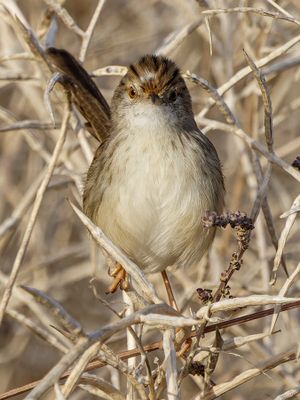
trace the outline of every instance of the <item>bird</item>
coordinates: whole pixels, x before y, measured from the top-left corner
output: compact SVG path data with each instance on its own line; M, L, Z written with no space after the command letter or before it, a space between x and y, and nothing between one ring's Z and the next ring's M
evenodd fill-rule
M215 148L211 142L199 129L195 121L190 94L178 67L173 61L161 55L146 55L130 66L114 92L110 109L110 128L96 152L87 174L83 197L83 208L86 215L133 261L146 273L164 272L168 266L191 267L200 261L212 242L215 233L214 229L204 229L201 219L207 210L221 213L224 205L224 180L220 161ZM117 279L108 292L113 293L118 286L127 288L126 274L119 264L112 274Z
M215 228L205 229L201 219L207 211L221 213L224 206L225 187L221 164L215 148L208 138L198 128L193 114L191 96L178 67L172 60L160 55L146 55L130 66L114 92L110 108L104 97L82 65L67 50L49 47L45 53L53 70L58 70L62 75L60 82L71 96L72 101L87 121L86 128L100 143L87 173L83 195L83 208L86 215L133 261L146 273L161 272L166 283L166 268L170 266L192 267L200 261L212 242L215 234ZM106 293L113 293L117 288L126 289L128 285L127 274L119 263L110 274L116 278Z

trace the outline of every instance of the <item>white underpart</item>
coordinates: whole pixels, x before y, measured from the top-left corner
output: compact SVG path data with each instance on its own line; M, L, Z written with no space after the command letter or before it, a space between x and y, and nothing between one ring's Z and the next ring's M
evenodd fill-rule
M172 264L190 264L199 261L208 245L212 232L203 231L201 219L205 211L214 207L204 188L207 184L205 176L201 176L201 159L194 150L191 143L183 136L183 140L187 142L184 149L178 135L171 129L173 113L152 104L134 106L130 108L126 117L132 123L129 129L123 133L126 137L114 153L113 170L121 174L121 179L113 179L111 184L104 194L98 216L98 224L111 238L118 245L130 255L146 272L162 270Z

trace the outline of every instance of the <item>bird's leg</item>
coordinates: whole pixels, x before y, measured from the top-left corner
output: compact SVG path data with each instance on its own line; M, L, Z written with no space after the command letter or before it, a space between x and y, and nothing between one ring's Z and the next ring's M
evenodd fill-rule
M190 337L188 337L183 343L181 348L180 349L177 353L178 356L183 358L186 359L191 349L192 343L192 338Z
M164 283L167 293L170 305L177 311L179 312L179 309L175 299L171 285L166 271L165 270L161 272Z
M186 358L191 348L192 340L189 336L190 334L190 329L186 329L178 328L176 330L176 340L178 349L179 349L177 353L180 357ZM171 284L166 271L161 272L166 289L170 305L177 311L179 312L179 309L172 290Z
M121 264L117 263L116 267L113 271L109 273L110 275L111 276L115 278L113 282L110 286L106 292L106 294L110 294L114 293L117 289L119 286L121 290L127 290L128 288L128 275L126 271L124 269Z

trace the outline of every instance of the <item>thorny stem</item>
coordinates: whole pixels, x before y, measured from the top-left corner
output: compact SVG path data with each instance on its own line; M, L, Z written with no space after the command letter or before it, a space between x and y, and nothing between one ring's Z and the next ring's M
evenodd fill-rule
M238 248L232 255L227 269L221 274L219 287L211 298L211 303L216 303L222 298L224 294L229 281L236 270L239 270L242 264L242 258L249 245L251 233L251 229L255 229L251 219L245 214L240 212L232 213L227 212L226 214L218 215L214 212L207 211L203 219L203 223L206 228L217 227L221 227L225 228L229 224L235 231L238 244ZM196 339L196 344L192 347L194 348L199 346L200 338L204 335L208 322L206 320L195 333ZM190 371L194 357L189 357L184 368L180 376L180 381L182 380L186 371ZM205 384L204 391L208 390L209 386L209 380L207 377ZM205 369L205 376L210 376L211 375L207 369L208 364Z
M245 214L240 212L232 213L227 213L219 216L214 212L207 212L203 219L204 226L208 228L216 226L225 228L228 224L234 229L237 239L238 248L232 255L228 267L221 275L219 286L212 298L212 303L218 302L222 297L225 289L235 270L239 270L242 264L242 258L249 245L251 233L251 229L255 229L251 219Z

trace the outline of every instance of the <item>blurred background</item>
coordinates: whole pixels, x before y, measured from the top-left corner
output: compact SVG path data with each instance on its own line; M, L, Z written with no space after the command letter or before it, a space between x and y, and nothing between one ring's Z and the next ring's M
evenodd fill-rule
M209 81L217 89L247 65L243 49L256 61L266 57L299 35L300 5L299 1L277 1L107 0L104 4L83 64L88 72L111 65L127 66L146 53L164 52L178 64L184 73L188 70ZM97 287L102 296L110 281L105 268L95 261L93 246L87 232L71 209L67 199L80 203L84 177L90 161L82 146L83 138L95 150L98 144L86 131L69 129L65 145L44 197L0 333L0 393L40 378L61 358L61 352L39 338L21 323L14 312L25 316L46 329L61 342L66 343L59 333L50 329L49 324L56 324L48 313L17 285L24 284L47 292L62 304L89 332L117 319L93 294L89 282L93 275L100 278ZM46 84L50 77L40 61L36 61L3 6L27 23L44 46L47 38L43 33L47 13L53 4L61 4L82 30L87 29L98 2L94 0L43 1L39 0L18 1L8 0L0 2L1 17L0 28L0 244L1 259L0 288L1 294L16 257L34 199L59 134L59 129L53 129L48 111L43 100ZM300 43L286 51L282 50L263 67L271 94L274 128L274 148L277 155L290 165L300 152L299 128L300 86ZM209 136L220 154L226 181L226 210L251 212L258 187L255 172L255 155L243 141L231 132L225 132L203 122L201 111L209 105L210 94L188 81L199 126ZM274 287L269 284L276 251L272 243L264 217L260 211L249 249L245 255L242 270L236 273L230 283L232 296L244 296L252 294L278 294L286 278L282 268L278 272L278 279ZM214 382L219 383L230 380L239 373L289 348L299 340L299 310L281 313L277 326L282 332L231 352L222 354L213 377ZM195 292L198 287L214 289L219 281L220 273L227 266L236 244L232 231L219 229L209 256L195 270L173 271L171 279L179 305L188 315L190 309L195 311L201 306ZM244 131L251 137L265 145L263 104L258 84L251 74L238 82L223 96ZM280 393L299 384L299 364L291 362L262 375L222 396L225 400L242 400L273 399ZM286 223L280 216L289 209L299 193L299 182L281 168L274 164L267 195L277 238ZM56 21L58 30L53 46L66 49L78 59L82 39L57 16ZM284 249L284 255L289 273L294 270L299 260L299 222L296 218ZM224 338L267 332L271 322L268 318L224 330ZM207 16L203 11L234 7L251 7L285 15L290 22L244 10ZM110 75L95 78L96 83L109 102L121 76ZM182 386L183 398L193 398L198 395L202 377L187 377ZM111 367L105 367L96 373L124 389L124 381ZM55 119L59 127L63 112L63 98L51 94ZM126 348L125 334L119 334L110 341L112 348L118 351ZM213 106L205 115L211 120L226 122L219 109ZM160 275L149 277L161 297L166 298ZM118 293L106 298L118 309L122 308L122 296ZM94 397L77 389L71 397L75 399ZM299 297L299 281L288 292L289 297ZM264 173L267 167L267 159L258 154ZM159 339L159 334L149 333L146 342ZM31 121L28 128L15 125L23 121ZM157 351L153 356L164 357ZM32 121L38 123L35 130Z

